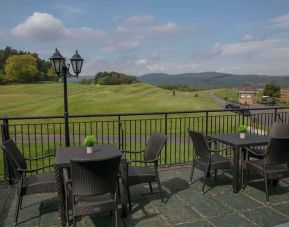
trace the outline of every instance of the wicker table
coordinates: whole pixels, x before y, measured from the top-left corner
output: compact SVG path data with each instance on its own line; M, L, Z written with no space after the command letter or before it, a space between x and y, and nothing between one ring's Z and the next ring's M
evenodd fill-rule
M233 190L236 194L240 189L239 168L240 150L245 147L267 145L269 141L269 138L264 136L257 135L251 134L246 134L246 138L244 139L240 139L240 135L236 133L232 133L234 134L229 134L211 135L207 137L210 139L231 146L233 149Z
M70 166L70 159L74 158L78 158L99 159L112 157L122 155L118 148L111 144L107 144L105 145L95 146L93 150L95 151L91 154L86 154L86 147L66 147L57 149L56 153L55 170L55 175L56 179L58 208L62 226L66 225L65 206L65 197L63 177L63 168L66 168ZM126 177L127 165L126 160L123 155L121 161L120 169L122 180L122 184L120 185L122 202L122 216L126 218L127 212L127 196L126 187L122 186L126 182L125 175Z

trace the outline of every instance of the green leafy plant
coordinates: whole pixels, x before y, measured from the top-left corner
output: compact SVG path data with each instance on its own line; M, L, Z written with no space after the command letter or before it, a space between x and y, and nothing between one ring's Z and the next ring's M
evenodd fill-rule
M239 133L246 133L247 131L247 126L242 124L241 124L237 130Z
M85 137L84 141L84 145L87 147L91 147L96 144L96 140L94 136L93 135L89 135Z

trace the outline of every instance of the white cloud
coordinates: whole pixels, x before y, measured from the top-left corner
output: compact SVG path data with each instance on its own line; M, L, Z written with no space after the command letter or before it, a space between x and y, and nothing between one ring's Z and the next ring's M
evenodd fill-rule
M145 57L129 56L124 57L120 57L114 60L101 59L101 58L94 60L90 61L88 60L85 64L84 71L82 75L90 74L94 74L99 71L116 71L123 72L129 74L138 76L147 73L160 72L172 74L177 73L183 73L184 71L189 72L195 71L199 71L203 68L199 63L195 63L191 61L186 64L183 63L169 62L162 59L158 60L155 60L149 56Z
M213 47L206 52L200 52L193 55L193 59L197 59L203 61L209 60L217 56L221 55L222 51L223 51L222 49L222 45L219 43L215 43Z
M121 15L116 15L118 16L113 16L112 19L113 21L117 21L121 20L125 18L125 16Z
M75 29L70 29L65 27L62 21L56 18L51 15L46 13L34 12L32 16L28 17L26 21L20 24L15 27L10 31L11 35L16 36L22 38L22 37L29 38L42 41L51 41L65 39L75 38L98 39L103 38L106 34L105 32L97 29L93 29L84 27Z
M114 45L107 46L103 48L103 51L111 52L114 51L121 53L129 52L134 51L140 48L140 43L138 42L125 42L121 43L117 43Z
M81 14L85 13L85 8L88 6L82 1L81 3L80 1L76 4L71 4L71 2L69 1L57 1L53 3L52 8L60 11L70 15Z
M49 14L45 13L34 12L32 16L28 17L28 19L11 30L11 34L14 36L31 38L35 39L48 41L51 40L62 39L66 37L67 35L67 31L62 21L56 18Z
M195 59L203 60L207 60L220 56L241 55L244 54L252 54L256 55L261 53L269 49L273 49L278 47L280 46L284 46L288 45L288 43L281 39L273 38L264 39L260 40L255 39L250 35L247 34L243 36L239 42L223 44L219 43L215 43L213 47L206 52L202 53L197 53L192 57Z
M137 65L144 65L148 62L147 61L146 59L140 59L135 62Z
M283 15L273 18L269 20L269 24L268 22L270 28L289 28L289 14L284 14L286 15Z
M280 40L278 39L267 39L263 40L256 40L244 42L240 42L225 44L221 46L222 51L221 54L226 55L234 55L241 54L254 53L261 52L269 48L273 48L277 46L276 45L280 44Z
M81 27L83 28L75 29L67 29L67 34L71 37L81 38L92 39L100 39L106 36L107 34L107 33L101 30L89 28L87 27Z
M123 33L131 31L126 27L124 26L117 26L116 31L116 32Z
M119 33L125 33L125 34L137 37L149 38L162 37L167 37L185 32L191 31L195 30L191 27L181 26L173 22L168 22L165 24L157 25L141 27L135 27L131 28L124 26L119 26L116 28L116 32Z
M241 42L247 42L254 41L255 40L253 36L252 35L247 33L248 34L246 34L241 38Z
M142 24L149 23L153 21L154 21L155 17L152 15L133 15L129 17L126 20L127 23L134 24Z

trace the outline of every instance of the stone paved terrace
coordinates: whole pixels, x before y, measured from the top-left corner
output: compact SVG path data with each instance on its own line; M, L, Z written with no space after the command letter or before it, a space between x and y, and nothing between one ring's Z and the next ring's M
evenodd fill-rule
M271 188L270 205L265 204L264 184L262 180L258 180L250 183L243 192L236 194L232 193L230 172L220 172L216 182L214 181L214 177L209 178L207 186L207 192L202 196L200 192L201 181L199 179L203 174L199 171L195 171L194 183L190 186L187 182L189 178L190 168L183 167L179 168L171 168L160 171L162 183L166 196L166 205L162 204L157 194L150 194L148 185L133 186L132 191L133 210L131 215L125 220L119 221L120 226L219 226L273 226L289 222L289 189L288 187L289 179L284 180L275 188ZM24 197L23 206L19 216L19 226L60 226L57 210L55 194L38 195L28 196ZM16 199L16 192L15 187L10 189L5 186L1 186L0 203L0 210L4 202L4 208L1 212L0 221L0 226L12 226ZM89 216L83 218L78 222L78 226L112 226L112 222L109 214L101 216Z

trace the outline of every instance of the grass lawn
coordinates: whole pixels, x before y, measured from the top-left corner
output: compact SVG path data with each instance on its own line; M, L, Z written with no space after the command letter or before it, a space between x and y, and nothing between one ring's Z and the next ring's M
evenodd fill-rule
M231 88L227 88L225 89L218 89L215 91L215 95L216 95L221 98L225 100L238 101L238 91L235 89Z
M136 112L170 111L185 110L210 109L218 108L217 104L206 95L206 92L198 92L200 97L194 97L193 93L176 91L176 96L173 96L171 91L166 90L147 84L140 83L129 85L116 85L102 86L90 85L68 84L69 114L92 114L103 113ZM58 83L52 84L27 84L4 86L0 86L0 116L36 116L59 115L63 115L63 89L62 84Z
M208 91L198 91L198 97L194 97L194 93L177 91L174 97L172 91L166 90L147 84L141 84L104 86L72 84L68 85L69 114L106 114L126 112L150 112L215 109L221 108L211 98ZM55 82L50 84L28 84L4 86L0 86L0 116L14 117L19 116L38 116L63 115L63 85ZM17 142L26 157L42 156L42 154L54 153L57 147L64 146L64 137L63 119L58 119L49 122L59 122L56 124L32 124L40 121L30 120L9 120L9 128L10 134L14 139L18 136ZM189 116L185 115L169 115L167 122L168 145L167 143L167 161L171 163L189 161L192 157L192 148L187 137L187 128L205 130L205 113L198 113ZM164 115L159 116L146 116L122 118L122 127L125 140L131 140L123 147L129 149L138 149L144 146L146 137L155 131L164 131ZM74 121L88 121L80 124L70 125L70 135L76 135L76 146L82 144L83 139L86 134L94 134L100 138L100 143L118 143L118 119L114 118L106 118L107 122L97 122L98 118L89 119L85 118L70 119L70 124ZM211 133L234 130L239 123L240 117L228 112L224 113L210 113L208 124L208 132ZM47 164L49 160L29 163L31 167ZM0 153L0 175L3 171L3 157ZM161 163L165 163L165 154L161 154ZM233 117L225 117L226 113ZM146 121L144 118L155 119ZM108 140L114 136L115 140ZM48 122L45 118L42 122Z

